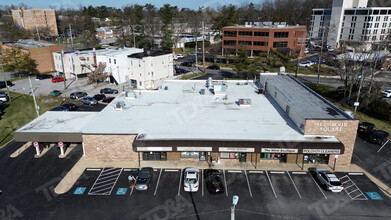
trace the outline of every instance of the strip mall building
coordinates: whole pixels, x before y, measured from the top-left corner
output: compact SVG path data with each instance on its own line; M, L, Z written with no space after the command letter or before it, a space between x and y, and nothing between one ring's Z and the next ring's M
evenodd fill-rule
M235 163L250 162L256 167L261 168L264 163L326 163L335 167L350 165L356 137L358 122L343 111L336 107L289 75L269 74L261 74L257 81L223 81L211 80L165 81L158 90L135 90L124 92L100 112L47 112L24 126L15 132L15 140L20 141L35 141L41 143L55 143L62 142L81 143L86 161L141 161L154 160L171 161L204 161L206 163Z

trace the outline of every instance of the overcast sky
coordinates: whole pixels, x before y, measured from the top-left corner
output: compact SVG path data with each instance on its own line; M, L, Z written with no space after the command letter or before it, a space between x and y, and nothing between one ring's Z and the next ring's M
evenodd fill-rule
M82 0L84 1L76 0L0 0L0 5L12 5L10 4L19 5L21 2L33 8L41 8L45 9L51 6L54 6L59 9L62 5L65 8L77 8L81 5L86 6L90 5L97 6L104 5L108 7L110 6L112 7L121 8L127 5L137 4L144 5L148 3L155 5L158 8L165 4L169 4L173 6L177 6L180 8L184 8L197 9L202 6L207 7L216 7L219 5L227 5L231 4L239 6L252 2L255 4L257 4L264 1L262 0L257 1L253 0L164 0L166 1L158 0L134 0L128 1L116 0L112 1L102 0Z

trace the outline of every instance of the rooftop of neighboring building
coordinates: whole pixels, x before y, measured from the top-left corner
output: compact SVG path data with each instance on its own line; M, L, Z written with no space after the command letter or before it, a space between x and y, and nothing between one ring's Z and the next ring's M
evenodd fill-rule
M286 24L286 22L246 22L245 25L241 25L229 26L223 27L226 28L268 28L266 29L275 28L300 28L307 27L304 25L295 25L289 26L291 25Z
M142 53L137 53L129 55L127 56L131 58L136 58L141 59L145 57L152 57L164 55L168 54L172 54L173 53L169 51L157 50L147 50L149 51L140 52Z
M120 48L110 49L112 48L99 49L91 48L65 52L65 54L85 55L91 54L91 56L94 52L97 55L113 56L122 55L120 54L125 55L127 56L131 54L143 52L144 49L137 48L133 48L119 47ZM59 52L56 53L59 54Z
M6 43L3 45L14 47L19 47L23 49L28 50L32 48L48 47L54 45L56 44L54 44L49 42L43 41L37 41L33 39L19 39L17 42L13 43Z

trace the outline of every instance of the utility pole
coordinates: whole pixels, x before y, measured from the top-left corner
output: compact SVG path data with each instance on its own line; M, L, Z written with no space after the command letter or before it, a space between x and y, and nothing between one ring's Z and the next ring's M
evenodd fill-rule
M35 12L34 14L34 22L37 34L38 41L40 41L40 37L39 30L37 26L37 18Z
M72 33L71 24L69 24L70 33L71 41L71 46L73 50L73 37Z
M65 70L64 66L63 57L64 52L62 48L61 49L61 61L63 73L64 81L64 90L66 90L66 77Z
M322 30L322 34L321 47L320 52L318 65L318 69L317 84L321 83L320 82L320 72L321 62L323 49L324 41L324 36L325 28L323 25Z
M39 106L37 104L33 88L32 87L31 79L30 76L28 76L30 87L34 102L35 110L36 108L37 117L39 117Z
M204 40L205 36L205 27L204 22L202 22L202 26L203 32L202 39L203 55L203 70L204 74L206 72L205 63L205 44Z
M3 72L4 80L7 90L7 92L10 102L12 102L12 99L10 94L9 87L7 83L6 75L3 68L3 64L1 64L2 72Z
M198 35L197 37L198 30L197 30L196 29L195 38L195 59L196 57L195 62L196 72L198 69L197 70L198 56L198 50L197 46L198 48L197 44L198 38L197 39ZM198 29L198 26L197 28Z

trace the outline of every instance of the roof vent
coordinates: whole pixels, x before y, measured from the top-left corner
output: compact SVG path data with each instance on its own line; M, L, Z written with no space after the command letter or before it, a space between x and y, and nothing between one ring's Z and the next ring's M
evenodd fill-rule
M117 110L122 111L124 106L125 106L125 102L123 101L119 101L115 104L114 109L115 110Z
M200 92L201 95L205 95L205 89L201 89Z
M125 99L136 99L137 97L136 91L135 93L133 90L129 90L131 91L127 91L125 94Z
M239 99L238 104L239 102L239 106L251 106L251 99Z
M164 90L168 90L168 86L166 86L165 85Z
M284 66L280 66L279 71L280 74L282 75L286 75L286 70Z

